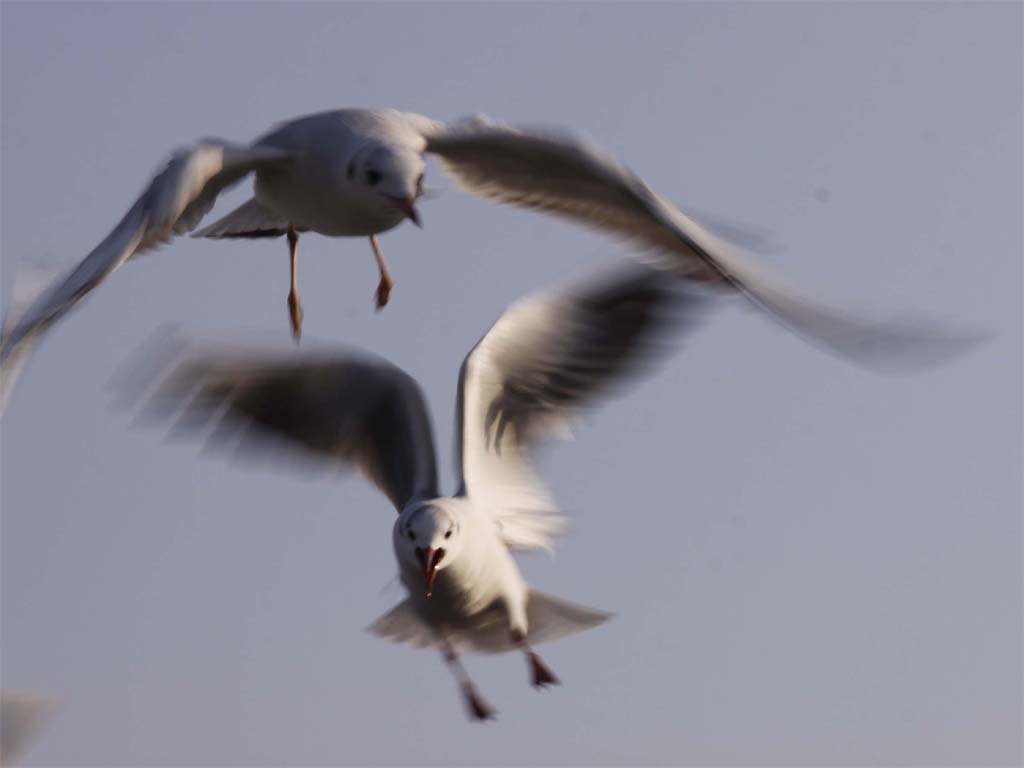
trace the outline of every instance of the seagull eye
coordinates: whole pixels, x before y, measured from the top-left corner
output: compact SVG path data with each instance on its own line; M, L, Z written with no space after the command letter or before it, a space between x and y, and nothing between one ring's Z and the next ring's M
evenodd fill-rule
M380 182L382 177L381 173L373 169L371 169L366 171L366 179L367 183L371 186L375 186Z
M410 540L415 541L415 535L413 531L409 530L407 533Z
M444 538L449 540L452 534L452 530L449 530L445 533Z

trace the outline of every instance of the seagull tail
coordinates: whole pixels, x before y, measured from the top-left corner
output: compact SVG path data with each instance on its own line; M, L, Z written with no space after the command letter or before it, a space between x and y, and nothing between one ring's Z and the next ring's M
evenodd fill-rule
M10 305L0 328L0 415L2 415L12 393L17 379L35 344L38 329L23 333L14 333L27 311L50 286L59 270L53 268L33 267L22 267L15 278Z
M433 647L437 644L438 638L435 632L418 616L409 599L405 599L396 605L388 612L373 622L367 629L369 633L383 639L398 643L407 643L417 648Z
M598 626L611 618L613 614L577 604L531 589L529 593L527 606L528 634L528 641L534 645L562 638Z
M372 635L397 643L404 643L416 648L450 648L461 654L472 652L490 654L519 650L512 640L507 622L503 620L495 621L494 614L486 613L475 623L445 627L443 642L441 635L417 614L409 599L405 599L367 628ZM558 639L592 628L611 618L612 614L559 599L536 590L530 590L527 603L528 641L533 645Z
M192 237L220 239L229 238L273 238L286 235L290 223L272 210L253 198L215 222L192 234Z

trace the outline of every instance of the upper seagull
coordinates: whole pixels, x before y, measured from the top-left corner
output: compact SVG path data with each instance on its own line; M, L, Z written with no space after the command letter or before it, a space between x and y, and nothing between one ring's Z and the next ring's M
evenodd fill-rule
M78 302L127 259L193 230L211 209L218 194L254 173L255 197L195 235L214 238L287 236L291 259L291 286L288 301L294 335L300 335L302 314L296 284L296 249L300 231L312 231L329 236L368 236L380 269L377 306L385 305L393 284L375 236L408 219L420 223L415 201L421 196L426 153L434 154L462 188L485 198L566 217L646 246L656 254L656 265L694 279L725 282L793 329L847 357L866 362L903 361L907 348L934 351L932 334L917 327L881 325L804 298L656 193L624 166L577 137L561 132L514 129L477 116L446 125L422 116L390 110L340 109L306 116L285 123L248 146L210 138L174 153L165 169L158 173L113 231L65 278L59 279L37 296L15 296L0 338L0 408L35 337Z
M451 497L439 493L432 427L422 392L414 379L388 362L355 352L266 351L229 344L204 344L179 335L147 349L115 386L127 400L145 399L148 414L176 417L176 426L204 431L234 452L254 448L265 458L268 444L298 456L358 467L388 497L398 514L393 529L393 548L408 598L372 625L371 631L385 638L440 650L459 683L472 718L487 719L493 711L477 693L457 657L462 651L525 653L535 687L558 683L532 646L598 625L608 615L529 588L510 550L548 548L564 522L528 459L532 441L553 431L624 378L642 372L655 355L703 316L707 301L648 268L633 266L585 284L525 298L509 308L465 359L459 376L456 424L458 491Z

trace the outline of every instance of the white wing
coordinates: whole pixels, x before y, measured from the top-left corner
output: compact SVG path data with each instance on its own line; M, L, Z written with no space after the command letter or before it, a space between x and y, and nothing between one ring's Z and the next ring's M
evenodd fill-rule
M923 321L876 321L833 308L803 296L762 266L751 260L649 188L640 178L606 154L575 137L561 133L517 130L479 117L447 127L421 117L417 124L427 138L427 151L437 154L443 166L466 191L495 201L562 216L652 248L661 267L695 279L724 282L803 337L855 362L879 368L913 368L945 358L978 337L949 333Z
M506 545L516 548L550 548L552 536L565 525L528 459L533 440L566 427L569 416L629 374L636 374L663 348L670 321L693 320L703 302L694 294L683 295L680 282L665 279L665 274L635 265L583 288L524 299L510 307L464 360L459 383L456 447L462 473L460 493L494 516Z
M291 154L274 148L240 146L214 139L206 139L173 155L165 169L156 176L116 227L68 276L57 280L24 311L16 323L9 324L0 340L0 376L5 377L4 389L9 392L13 383L15 360L23 360L25 353L39 334L68 311L130 257L156 247L194 228L213 205L218 194L258 167L287 161Z
M151 342L115 384L123 400L147 399L147 415L176 417L175 429L205 432L213 443L242 453L251 452L280 461L305 458L339 467L355 466L387 496L399 513L411 499L437 497L436 463L431 424L421 390L415 380L387 361L342 351L255 350L233 344L201 343L179 335L165 342Z

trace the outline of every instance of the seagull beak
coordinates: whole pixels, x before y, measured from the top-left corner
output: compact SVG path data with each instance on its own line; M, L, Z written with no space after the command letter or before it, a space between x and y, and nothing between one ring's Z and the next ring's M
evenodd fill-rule
M437 567L444 556L445 552L443 548L436 549L428 548L426 549L416 548L416 555L423 569L426 588L426 595L429 599L432 593Z
M414 204L414 199L411 197L403 198L392 198L395 204L417 227L422 228L422 223L418 212Z

